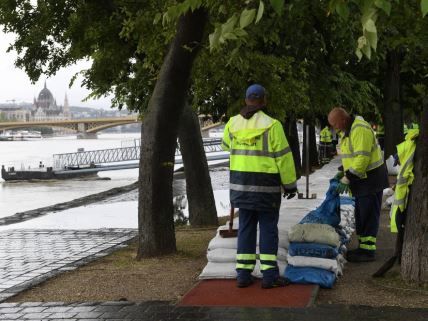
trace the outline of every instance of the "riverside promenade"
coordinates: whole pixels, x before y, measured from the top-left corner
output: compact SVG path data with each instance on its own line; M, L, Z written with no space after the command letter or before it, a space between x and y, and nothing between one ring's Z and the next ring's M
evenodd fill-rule
M325 321L336 320L397 320L428 321L428 309L424 308L405 309L397 307L372 307L357 305L345 305L333 304L300 308L204 307L206 306L190 307L177 306L173 301L161 301L130 302L126 301L104 302L4 302L13 300L13 296L56 275L76 268L125 246L138 232L134 229L74 230L15 230L0 231L0 320L104 320L108 321L117 320L220 320L224 321L233 320L295 320L304 321L321 320ZM321 191L316 180L311 180L310 192L317 192L319 198ZM330 177L330 173L326 173L325 177ZM386 306L394 302L385 302Z

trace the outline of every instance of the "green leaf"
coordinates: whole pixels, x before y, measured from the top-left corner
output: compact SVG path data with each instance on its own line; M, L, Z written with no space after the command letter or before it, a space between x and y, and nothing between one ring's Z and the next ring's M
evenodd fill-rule
M223 38L229 40L236 40L238 39L236 35L234 34L236 33L230 32L229 33L223 34L222 35Z
M157 13L155 16L153 23L154 25L158 23L162 17L162 14L161 13Z
M377 47L378 37L377 38L377 33L374 33L366 31L365 30L364 35L366 38L369 45L376 51Z
M222 31L220 32L223 34L230 32L232 32L232 31L234 28L238 18L236 17L238 16L234 15L228 19L226 23L224 23L221 27Z
M263 1L260 1L260 2L258 10L256 19L255 24L257 24L259 22L263 15L264 11L264 5Z
M363 47L367 45L367 40L365 36L360 36L357 41L357 47L358 49L362 49Z
M240 28L236 28L234 31L234 34L239 37L245 37L249 34L246 31Z
M371 57L371 46L368 44L367 44L361 48L361 50L368 59L372 58Z
M284 0L270 0L270 2L273 8L278 15L281 15L283 7L284 7Z
M357 48L355 52L355 53L357 56L359 61L362 59L363 55L360 49Z
M377 33L376 25L375 24L373 20L372 19L368 19L364 25L363 26L364 29L368 31L373 33Z
M253 22L254 19L256 14L256 9L249 9L251 10L244 9L241 14L239 23L241 28L243 29Z
M376 0L375 2L375 6L381 9L389 16L391 11L391 5L390 1L384 0Z
M341 2L336 5L336 11L342 18L346 20L349 16L349 9L347 3L343 2Z
M219 41L221 33L221 29L218 27L217 27L214 32L209 35L210 51L214 51L213 50L218 48L220 44L220 41Z
M422 16L425 17L425 16L428 12L428 0L421 0L421 6Z
M220 5L220 6L218 10L219 13L222 14L226 14L227 13L226 9L224 5Z

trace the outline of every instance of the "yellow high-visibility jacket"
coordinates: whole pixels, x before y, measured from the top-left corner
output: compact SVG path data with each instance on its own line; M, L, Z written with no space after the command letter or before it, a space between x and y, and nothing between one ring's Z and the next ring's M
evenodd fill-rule
M332 142L332 134L328 126L325 127L325 128L321 130L320 135L320 142L326 144L331 144Z
M296 190L296 173L292 153L280 122L268 116L262 111L258 111L249 120L239 115L232 117L225 127L222 144L223 150L230 150L230 201L236 208L257 209L279 209L281 201L281 185L288 190Z
M356 116L348 136L343 136L341 140L340 147L342 158L342 162L345 172L349 170L349 172L362 179L367 177L367 172L381 166L384 162L381 150L376 140L375 135L369 123L367 123L361 116Z
M397 145L397 151L401 166L397 179L395 190L394 201L391 210L391 232L396 233L398 232L396 221L396 219L398 208L403 213L407 206L409 187L413 182L414 178L413 169L414 165L413 162L416 146L415 140L419 134L419 129L409 129L404 142Z

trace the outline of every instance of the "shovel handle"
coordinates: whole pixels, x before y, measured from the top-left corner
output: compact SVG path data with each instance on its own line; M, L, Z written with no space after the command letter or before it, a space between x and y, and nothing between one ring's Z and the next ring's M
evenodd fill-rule
M233 229L234 212L234 208L231 204L230 212L229 227L229 228L230 233Z

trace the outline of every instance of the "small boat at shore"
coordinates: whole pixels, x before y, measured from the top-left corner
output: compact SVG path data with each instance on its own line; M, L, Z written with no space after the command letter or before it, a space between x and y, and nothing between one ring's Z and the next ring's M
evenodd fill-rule
M88 177L92 177L97 176L98 172L95 167L88 167L70 168L66 169L56 170L51 167L42 167L33 169L23 170L17 170L13 167L9 167L7 170L2 164L1 173L1 177L6 181L17 181L40 180L69 179L76 178ZM92 169L89 171L84 169Z

